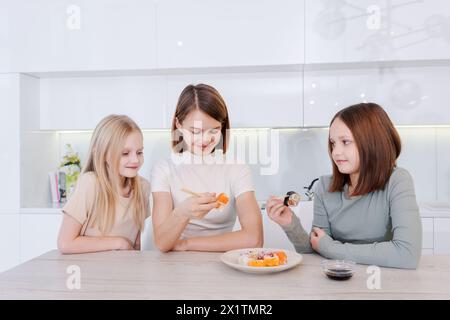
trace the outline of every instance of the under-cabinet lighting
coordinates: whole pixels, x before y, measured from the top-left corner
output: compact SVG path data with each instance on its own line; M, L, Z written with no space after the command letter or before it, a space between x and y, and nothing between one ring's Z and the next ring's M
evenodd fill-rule
M231 131L234 132L257 131L270 130L277 130L282 132L305 131L316 129L323 129L328 130L330 126L310 126L302 127L297 127L260 127L238 128L232 128ZM34 130L30 133L44 133L67 134L92 134L93 130ZM450 124L444 124L440 125L395 125L395 127L400 129L403 128L431 128L450 128ZM170 132L172 129L166 128L164 129L142 129L142 132L146 133L159 132Z

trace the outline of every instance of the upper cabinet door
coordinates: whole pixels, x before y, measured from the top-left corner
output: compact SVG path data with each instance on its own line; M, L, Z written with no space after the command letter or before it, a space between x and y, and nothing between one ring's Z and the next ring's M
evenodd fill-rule
M291 127L299 127L303 124L302 103L302 76L300 72L274 72L272 73L251 73L229 74L201 74L181 76L173 76L168 78L168 103L166 123L171 123L179 96L183 89L189 84L207 83L217 89L224 99L228 109L231 128Z
M83 70L136 69L156 67L156 29L155 6L152 0L80 0L76 1L68 0L43 0L37 1L19 0L9 1L8 10L8 48L12 53L9 57L9 71L16 72L78 71Z
M437 125L450 123L450 116L448 112L448 105L444 102L450 100L450 67L440 67L351 69L320 71L305 71L304 90L305 94L304 107L304 120L305 126L328 126L332 118L337 111L347 106L363 102L374 102L380 104L387 112L395 125Z
M85 78L81 77L40 79L40 129L45 130L92 130L103 117L112 114L124 114L130 116L142 129L165 128L169 125L165 123L166 97L166 88L165 79L157 77L134 76L136 77L97 77Z
M277 65L284 64L301 64L304 60L303 54L304 32L304 0L165 0L158 2L157 11L158 67L166 68L189 67Z
M0 73L7 72L10 70L12 54L11 41L10 30L9 32L10 26L10 9L7 1L0 1Z
M443 59L450 59L450 1L444 0L411 1L399 0L363 0L329 1L306 0L306 41L305 45L306 49L305 57L306 63L358 62L363 61Z

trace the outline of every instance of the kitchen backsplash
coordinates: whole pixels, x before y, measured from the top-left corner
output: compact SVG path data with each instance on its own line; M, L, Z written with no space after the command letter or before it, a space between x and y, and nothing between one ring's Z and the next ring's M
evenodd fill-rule
M328 129L282 129L278 130L258 129L233 131L232 141L245 141L245 158L251 167L258 200L263 200L272 194L280 194L289 190L304 191L303 187L308 185L315 178L321 175L331 173L331 165L327 152L327 143ZM402 139L403 149L397 165L409 170L414 179L417 197L420 202L437 201L450 202L450 128L412 127L403 127L398 129ZM152 165L160 159L170 157L170 133L166 131L145 131L144 136L144 147L145 163L140 172L142 176L148 178ZM83 164L88 150L91 133L67 133L61 132L59 137L60 155L64 152L65 143L70 143L79 154ZM254 148L257 137L270 136L270 132L275 134L267 144L269 148L268 152L261 151L265 156L258 156L256 161L249 156L250 140ZM259 142L258 149L265 148ZM232 146L236 153L241 154Z

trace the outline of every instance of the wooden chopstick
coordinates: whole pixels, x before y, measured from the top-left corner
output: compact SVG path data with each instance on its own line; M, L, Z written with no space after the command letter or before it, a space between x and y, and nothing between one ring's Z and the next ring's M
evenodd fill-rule
M201 194L197 193L186 188L182 188L181 191L197 197L201 197Z

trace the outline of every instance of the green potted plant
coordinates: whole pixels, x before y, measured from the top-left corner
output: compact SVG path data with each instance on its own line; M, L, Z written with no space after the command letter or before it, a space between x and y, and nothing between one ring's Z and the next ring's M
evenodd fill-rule
M72 193L76 183L79 175L81 171L81 162L77 152L75 152L70 144L66 144L66 149L65 154L61 162L59 169L60 172L64 173L65 177L65 191L64 189L61 195L61 198L68 198Z

